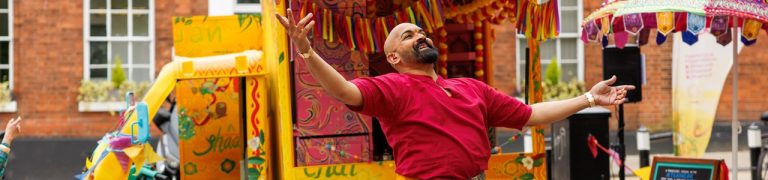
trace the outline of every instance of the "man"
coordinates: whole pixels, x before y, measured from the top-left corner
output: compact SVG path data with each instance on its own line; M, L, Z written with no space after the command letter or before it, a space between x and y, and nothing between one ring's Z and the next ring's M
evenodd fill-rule
M482 177L490 156L490 147L486 132L486 126L505 127L520 129L527 125L545 124L560 120L585 108L597 105L615 105L623 102L627 89L633 90L633 86L609 87L616 79L615 77L597 84L586 95L566 100L541 103L528 106L513 98L502 94L482 82L472 79L443 79L434 72L434 64L438 57L438 53L431 39L427 38L424 31L416 25L407 23L401 24L392 29L384 44L384 52L387 60L398 72L370 78L363 78L347 81L327 63L313 51L306 35L314 25L310 14L295 23L289 8L286 18L276 14L277 19L287 30L295 49L304 59L312 76L317 79L328 94L349 106L352 110L378 118L387 140L393 147L396 166L396 173L405 178L428 179L468 179L476 177Z
M5 131L2 137L2 143L0 143L0 179L4 179L3 176L8 161L10 151L10 147L12 142L17 135L21 132L21 116L16 118L12 118L6 125Z

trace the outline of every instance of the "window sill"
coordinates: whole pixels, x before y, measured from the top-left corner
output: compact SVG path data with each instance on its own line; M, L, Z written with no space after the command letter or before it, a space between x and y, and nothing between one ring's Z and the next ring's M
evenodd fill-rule
M2 104L0 104L0 113L12 113L17 112L17 101L10 101L10 102Z
M125 105L124 102L78 102L78 108L79 112L110 112L121 111L125 109Z

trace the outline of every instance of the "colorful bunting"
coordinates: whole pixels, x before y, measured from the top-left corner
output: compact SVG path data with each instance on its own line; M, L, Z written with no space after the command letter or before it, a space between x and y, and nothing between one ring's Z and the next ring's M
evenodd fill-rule
M635 35L637 34L643 29L644 25L642 15L638 13L633 13L635 14L628 14L623 16L623 18L624 30L628 33Z
M674 30L675 26L675 19L674 12L658 12L657 14L656 12L657 29L659 32L665 36L667 35Z
M719 37L722 35L727 33L729 29L729 17L725 16L713 16L710 25L710 33L717 37Z

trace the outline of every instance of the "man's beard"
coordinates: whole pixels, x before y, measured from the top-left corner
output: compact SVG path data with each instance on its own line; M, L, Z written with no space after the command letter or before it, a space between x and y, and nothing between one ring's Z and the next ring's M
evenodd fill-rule
M424 64L432 64L436 62L438 58L438 51L431 45L425 40L420 40L414 45L413 50L413 55L416 60L416 62ZM423 43L427 45L427 47L425 50L421 51L419 49L419 45Z

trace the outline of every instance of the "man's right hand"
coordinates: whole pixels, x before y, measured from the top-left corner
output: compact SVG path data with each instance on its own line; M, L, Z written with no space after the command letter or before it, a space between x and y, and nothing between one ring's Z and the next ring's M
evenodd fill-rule
M310 48L310 42L307 37L307 33L311 30L315 23L315 21L311 19L313 15L311 12L297 23L295 23L293 18L291 9L287 9L287 18L275 13L275 15L278 20L286 29L289 36L297 49L300 53L304 53L309 52Z

